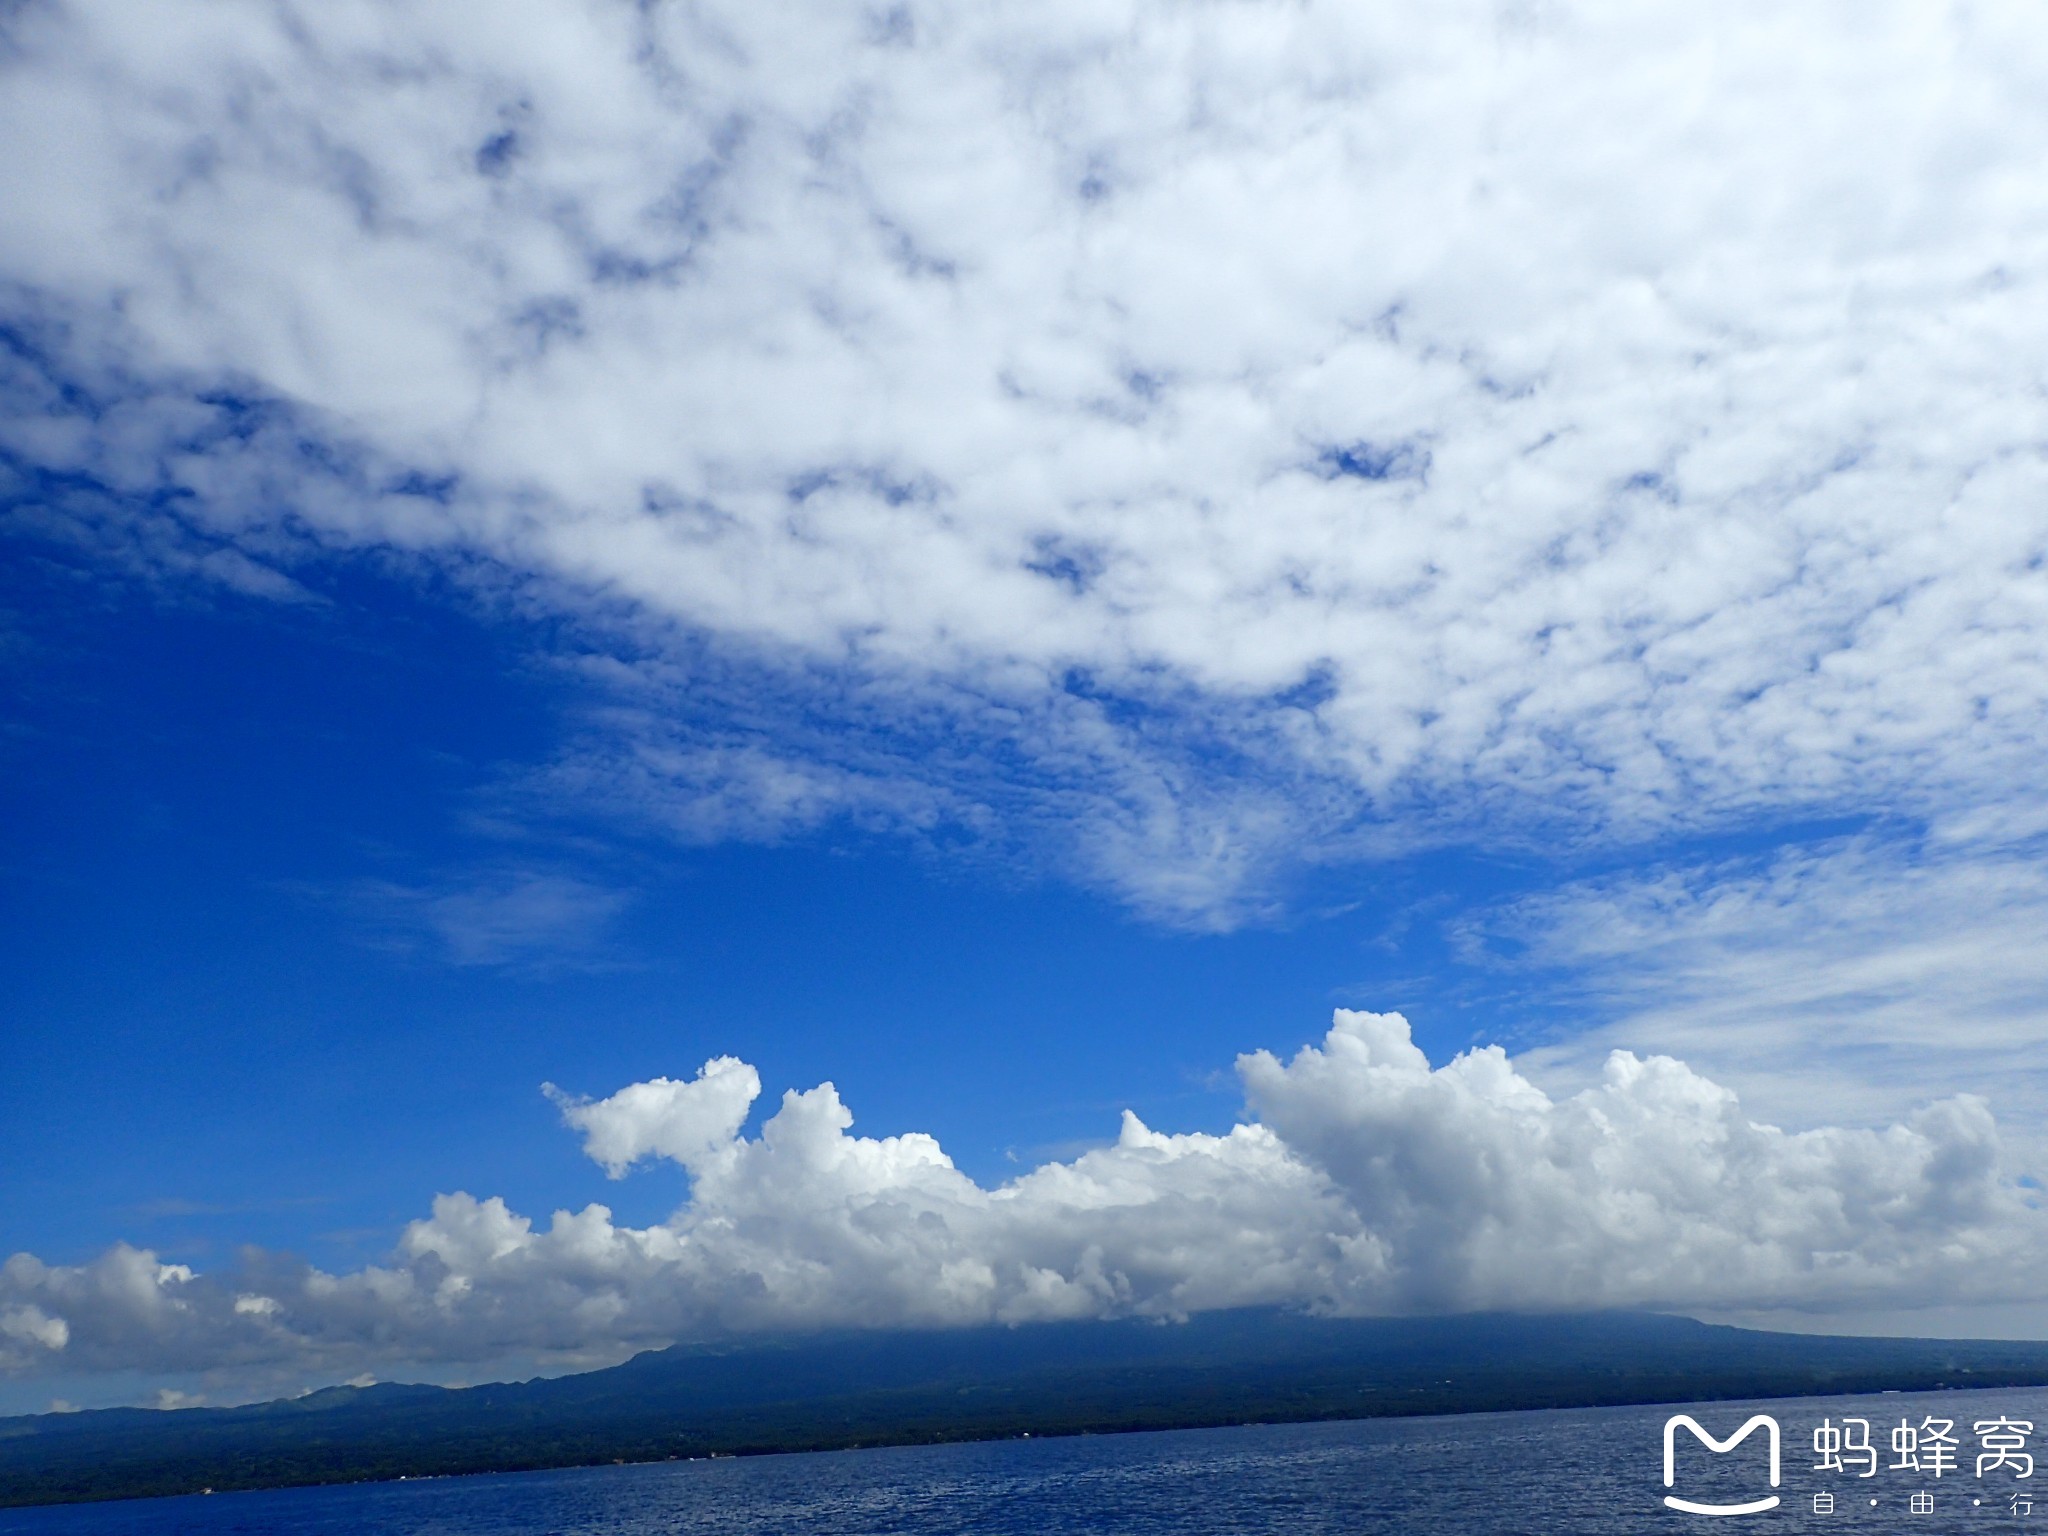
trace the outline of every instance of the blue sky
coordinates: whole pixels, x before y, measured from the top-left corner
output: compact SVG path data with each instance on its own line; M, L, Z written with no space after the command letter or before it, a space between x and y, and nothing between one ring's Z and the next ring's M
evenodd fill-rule
M2048 1113L2048 796L2048 399L2044 29L2030 8L1533 5L516 6L485 30L462 7L45 0L0 18L0 601L8 962L0 972L0 1402L228 1399L359 1377L571 1369L679 1338L776 1329L1154 1315L1263 1303L1350 1313L1643 1305L1797 1326L2040 1331Z
M417 1190L489 1185L524 1209L583 1202L592 1174L538 1089L543 1080L595 1094L740 1049L776 1082L837 1081L872 1131L928 1130L984 1180L1112 1136L1123 1106L1180 1129L1226 1130L1239 1110L1228 1064L1245 1048L1290 1049L1338 1004L1404 1006L1439 1059L1480 1040L1539 1037L1558 1012L1541 988L1455 954L1443 928L1467 909L1555 878L1539 861L1437 854L1309 891L1286 920L1221 936L1166 928L1041 873L844 829L781 842L679 846L594 817L524 826L496 815L492 789L548 753L587 700L548 663L547 632L356 571L319 610L140 588L22 541L11 600L17 704L10 725L9 1014L37 1025L9 1035L7 1145L4 1228L18 1245L75 1263L119 1236L201 1255L253 1240L338 1262L376 1256L415 1213ZM680 1198L681 1179L651 1179L615 1193L652 1220Z

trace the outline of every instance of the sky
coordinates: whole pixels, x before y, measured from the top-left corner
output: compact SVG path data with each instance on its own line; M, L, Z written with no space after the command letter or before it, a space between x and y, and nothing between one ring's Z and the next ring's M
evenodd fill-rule
M2046 26L2029 6L1449 3L510 4L498 10L377 0L23 0L0 13L0 913L0 1408L240 1400L363 1378L462 1381L602 1364L679 1338L1286 1306L1351 1314L1642 1306L1774 1326L2048 1336L2048 957L2048 516Z

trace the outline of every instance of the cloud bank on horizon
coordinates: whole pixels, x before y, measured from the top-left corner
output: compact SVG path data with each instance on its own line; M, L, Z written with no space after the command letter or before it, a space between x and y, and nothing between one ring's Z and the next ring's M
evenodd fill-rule
M211 1275L122 1244L83 1266L51 1266L23 1253L0 1265L0 1365L13 1370L201 1372L230 1383L448 1361L486 1366L509 1357L584 1364L672 1340L827 1327L945 1326L1127 1316L1171 1318L1228 1306L1287 1305L1335 1314L1625 1307L1788 1312L2033 1299L2048 1240L2039 1201L2004 1166L1994 1122L1981 1100L1958 1096L1883 1130L1829 1128L1792 1134L1749 1120L1732 1094L1674 1060L1615 1053L1598 1084L1558 1101L1526 1081L1498 1048L1477 1049L1433 1070L1400 1015L1339 1010L1325 1039L1285 1062L1262 1050L1237 1061L1249 1118L1224 1136L1154 1132L1127 1111L1116 1144L1043 1166L993 1190L962 1175L930 1136L859 1137L832 1084L786 1095L755 1137L742 1132L761 1085L754 1068L730 1056L708 1061L693 1080L654 1079L591 1103L551 1091L591 1158L617 1178L645 1158L669 1158L690 1172L690 1197L666 1222L635 1230L597 1203L538 1228L499 1199L446 1194L406 1230L390 1262L339 1276L258 1251Z
M2043 390L2048 38L2030 7L1509 4L667 5L513 5L486 28L452 5L37 1L1 19L1 456L14 525L133 568L286 600L309 595L330 552L394 550L589 621L591 673L617 705L540 778L693 837L774 836L837 818L1024 847L1165 921L1223 928L1272 911L1301 866L1435 840L1641 839L1796 816L1891 816L2001 843L2039 833L2048 575Z

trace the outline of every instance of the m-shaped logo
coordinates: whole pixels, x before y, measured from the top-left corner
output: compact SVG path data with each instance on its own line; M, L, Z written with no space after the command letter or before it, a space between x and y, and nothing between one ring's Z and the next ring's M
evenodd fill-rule
M1713 1453L1727 1453L1761 1426L1767 1431L1769 1455L1769 1483L1774 1489L1780 1485L1780 1429L1776 1419L1764 1414L1754 1415L1726 1440L1717 1440L1689 1415L1679 1414L1667 1419L1663 1432L1664 1485L1670 1489L1676 1482L1675 1436L1681 1426L1688 1430ZM1667 1495L1663 1502L1670 1508L1688 1513L1717 1516L1731 1516L1764 1512L1778 1506L1781 1498L1774 1494L1742 1504L1705 1504Z

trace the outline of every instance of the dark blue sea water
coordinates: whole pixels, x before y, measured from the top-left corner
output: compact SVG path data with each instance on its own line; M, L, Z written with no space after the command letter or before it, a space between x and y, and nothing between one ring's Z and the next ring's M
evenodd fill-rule
M1594 1409L1048 1439L643 1465L0 1511L3 1536L223 1536L227 1533L392 1533L407 1536L940 1536L1060 1536L1064 1533L1288 1533L1454 1532L1459 1533L1826 1532L1924 1535L2048 1529L2048 1498L2037 1512L2016 1512L2014 1499L2036 1486L2011 1459L1976 1476L1980 1424L2003 1419L2048 1428L2048 1392L2031 1389L1701 1405L1684 1409L1721 1438L1761 1411L1782 1425L1782 1484L1770 1489L1763 1431L1719 1456L1680 1433L1676 1494L1733 1502L1777 1493L1780 1507L1762 1514L1717 1519L1665 1509L1662 1433L1671 1408ZM1814 1470L1814 1430L1850 1417L1868 1420L1881 1462L1875 1474ZM1960 1463L1941 1474L1893 1466L1892 1431L1904 1421L1919 1433L1928 1421L1952 1423ZM1834 1498L1832 1513L1816 1513L1815 1494ZM1909 1507L1916 1493L1933 1502L1927 1513Z

